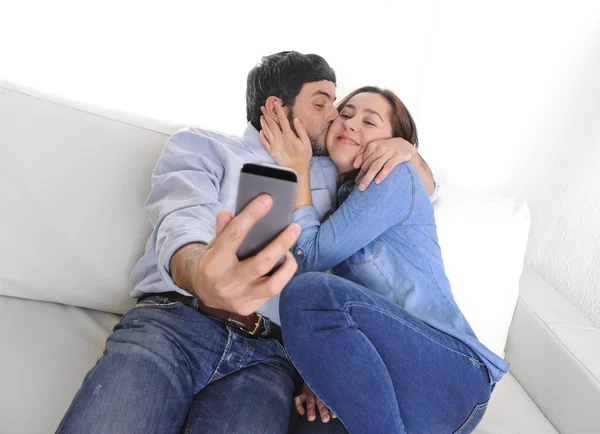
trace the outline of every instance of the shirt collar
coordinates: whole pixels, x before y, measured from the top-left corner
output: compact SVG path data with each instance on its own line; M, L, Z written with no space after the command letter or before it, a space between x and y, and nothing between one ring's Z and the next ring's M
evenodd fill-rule
M248 123L244 131L242 138L242 142L247 148L257 159L259 161L264 163L275 164L275 162L269 154L263 147L259 137L259 133L254 126L250 123Z

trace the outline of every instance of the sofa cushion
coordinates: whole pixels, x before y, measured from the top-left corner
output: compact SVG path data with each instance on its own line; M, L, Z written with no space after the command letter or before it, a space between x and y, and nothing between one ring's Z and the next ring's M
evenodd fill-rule
M119 319L117 315L65 305L0 296L0 342L2 346L0 361L0 433L54 433L84 378L102 354L106 339Z
M0 241L5 248L0 251L0 294L38 300L51 301L122 314L134 302L129 295L129 275L136 261L142 256L145 244L151 231L144 204L150 190L150 175L169 135L179 127L144 118L76 103L0 81L0 198L2 202L0 217Z
M526 203L509 197L471 192L456 188L442 181L434 207L439 240L445 267L456 302L473 329L479 340L497 355L504 357L504 350L519 292L519 279L522 272L530 222L529 210Z
M2 375L2 387L0 391L0 432L25 434L54 432L88 372L102 354L106 339L119 319L117 315L58 304L0 296L0 330L3 355L0 359L0 371ZM516 433L539 434L556 432L509 372L498 384L493 394L488 409L475 433Z

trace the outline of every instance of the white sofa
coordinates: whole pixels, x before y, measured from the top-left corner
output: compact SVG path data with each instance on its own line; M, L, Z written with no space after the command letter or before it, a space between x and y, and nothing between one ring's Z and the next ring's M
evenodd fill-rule
M168 136L182 126L76 103L0 80L0 433L46 433L55 431L87 372L102 354L105 340L123 312L134 303L129 296L129 272L141 254L151 229L145 215L144 202L149 192L151 172ZM512 368L496 388L487 412L475 433L600 433L600 332L533 269L526 265L520 283L520 292L505 351Z

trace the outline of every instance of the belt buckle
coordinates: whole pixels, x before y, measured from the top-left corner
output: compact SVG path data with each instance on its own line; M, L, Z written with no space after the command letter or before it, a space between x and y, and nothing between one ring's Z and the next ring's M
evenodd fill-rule
M239 326L237 327L243 331L253 336L256 336L256 334L262 323L264 322L263 317L260 313L257 312L256 315L258 316L258 320L255 324L255 328L252 331L243 327Z

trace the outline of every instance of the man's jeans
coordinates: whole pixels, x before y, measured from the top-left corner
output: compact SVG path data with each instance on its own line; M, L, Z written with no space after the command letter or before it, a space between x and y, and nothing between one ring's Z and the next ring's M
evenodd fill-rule
M335 413L350 433L467 433L472 431L482 418L492 391L487 368L470 348L458 340L429 326L397 305L386 300L375 293L355 283L327 273L306 273L294 277L281 294L280 307L283 335L287 351L299 372L318 397Z
M289 360L285 351L277 341L255 338L234 327L207 316L197 310L162 297L154 296L145 299L124 315L106 342L106 349L94 368L89 372L58 429L58 433L172 433L187 432L224 433L287 433L295 389L301 380Z

